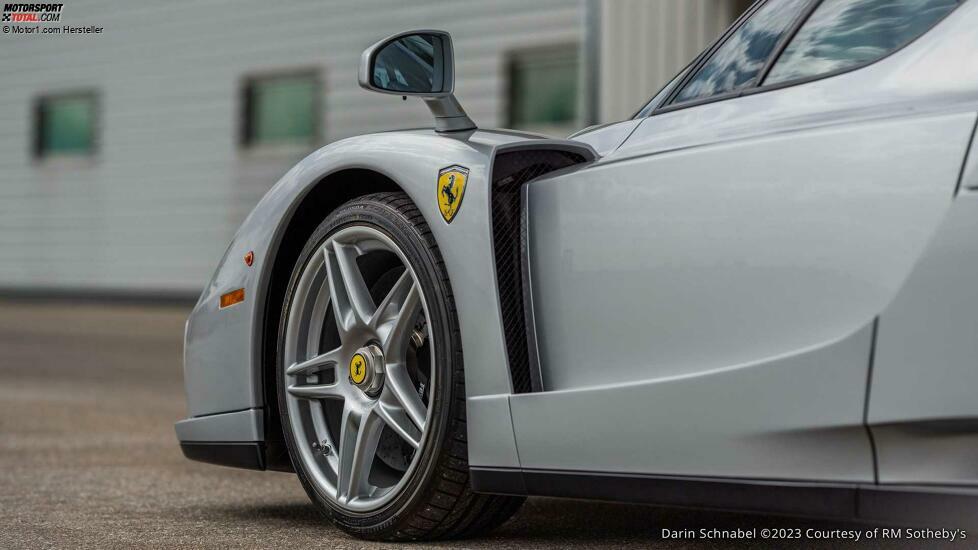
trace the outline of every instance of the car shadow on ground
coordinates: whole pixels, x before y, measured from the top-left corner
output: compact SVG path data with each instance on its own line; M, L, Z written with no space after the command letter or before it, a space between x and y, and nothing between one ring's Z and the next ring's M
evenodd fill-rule
M702 510L684 509L564 499L531 498L510 521L484 537L464 540L426 543L422 546L477 548L482 547L525 548L546 547L650 547L679 548L692 544L698 546L707 541L663 538L662 528L674 530L720 529L725 530L780 527L829 529L836 528L859 528L859 524L818 521L808 519ZM327 519L310 504L292 503L279 505L225 506L210 510L212 514L252 522L269 522L279 528L317 531L347 538L328 523ZM782 541L778 547L839 547L837 540L834 544L813 541ZM758 541L719 540L714 542L724 547L757 546Z

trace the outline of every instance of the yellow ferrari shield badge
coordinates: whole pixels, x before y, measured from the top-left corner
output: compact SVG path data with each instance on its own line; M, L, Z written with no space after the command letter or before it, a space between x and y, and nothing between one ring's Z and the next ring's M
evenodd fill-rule
M352 358L350 364L350 377L354 383L359 384L363 382L366 376L366 361L363 355L357 352Z
M467 182L469 170L461 165L453 165L442 169L438 173L436 190L439 209L445 221L450 224L457 214L462 202Z

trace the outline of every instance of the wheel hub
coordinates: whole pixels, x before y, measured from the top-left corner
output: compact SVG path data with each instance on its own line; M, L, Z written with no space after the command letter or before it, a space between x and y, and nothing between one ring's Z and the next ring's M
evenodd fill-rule
M349 364L349 380L369 397L376 397L383 387L384 379L384 354L378 346L372 344L360 348L352 357Z

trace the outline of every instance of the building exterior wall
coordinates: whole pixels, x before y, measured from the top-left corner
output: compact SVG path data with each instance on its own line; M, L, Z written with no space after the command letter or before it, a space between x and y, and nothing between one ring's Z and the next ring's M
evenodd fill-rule
M296 161L318 146L353 134L432 124L424 103L362 91L355 80L360 52L381 37L409 28L443 28L453 33L456 44L458 95L474 120L484 126L500 125L504 118L506 57L511 50L581 42L583 25L582 2L561 0L417 1L337 0L127 3L90 0L65 4L62 24L104 26L103 35L45 36L0 36L0 214L0 289L161 290L195 292L202 287L238 224L269 187ZM318 145L294 150L244 150L240 145L241 87L246 76L294 70L314 69L321 80L321 132ZM90 90L97 95L97 154L92 158L36 160L32 152L33 103L39 95Z
M507 120L508 64L515 51L577 44L582 54L582 80L601 76L597 85L584 84L579 125L629 117L667 79L733 18L735 0L415 0L407 3L384 0L297 0L283 3L209 0L197 2L121 3L104 0L78 0L65 5L61 24L102 26L100 35L42 36L0 35L0 224L0 290L195 292L202 287L238 224L273 183L296 161L323 144L352 135L389 129L432 125L423 103L367 92L357 87L356 74L360 51L381 37L409 28L442 28L453 33L457 60L456 93L472 118L482 127L504 126ZM313 146L252 150L241 145L243 86L248 77L313 70L319 80L319 136ZM39 159L33 154L34 104L40 96L78 91L96 94L96 152L92 157Z

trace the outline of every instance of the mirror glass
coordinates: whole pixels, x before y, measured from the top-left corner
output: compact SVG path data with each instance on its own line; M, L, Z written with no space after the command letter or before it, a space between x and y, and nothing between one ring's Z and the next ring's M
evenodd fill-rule
M371 75L371 84L375 87L383 90L413 94L441 93L444 89L444 74L445 70L443 42L440 36L428 34L413 34L398 38L381 48L374 57Z

